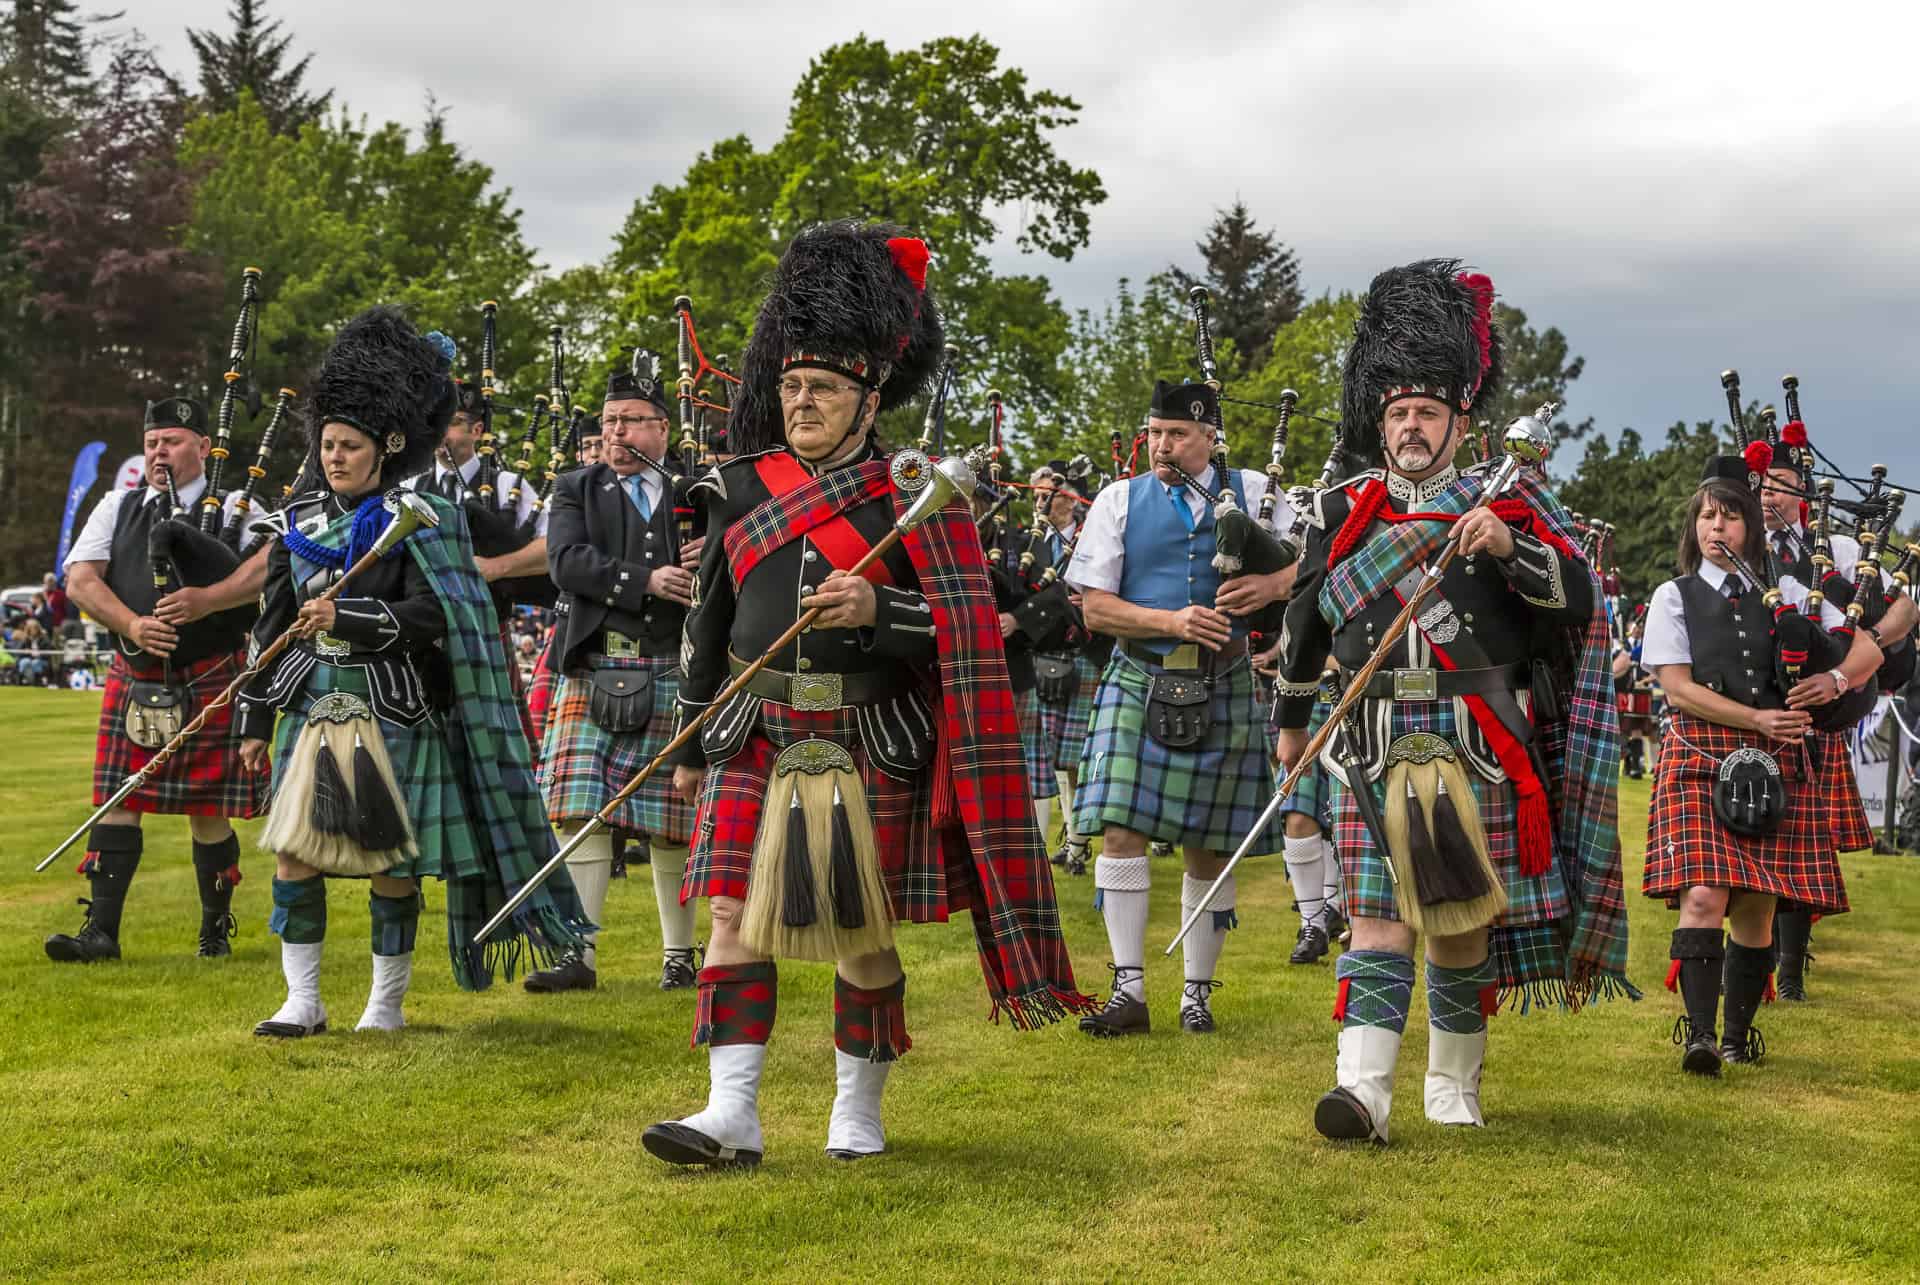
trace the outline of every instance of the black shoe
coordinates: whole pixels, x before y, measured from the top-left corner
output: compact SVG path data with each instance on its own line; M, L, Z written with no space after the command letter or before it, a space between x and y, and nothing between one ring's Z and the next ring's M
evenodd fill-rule
M1683 1014L1676 1021L1672 1035L1672 1043L1684 1048L1681 1066L1686 1073L1718 1078L1721 1072L1723 1058L1715 1042L1715 1033L1710 1029L1696 1030L1690 1019Z
M642 1139L643 1147L655 1157L672 1164L687 1166L703 1166L721 1169L757 1167L764 1157L761 1151L738 1150L724 1146L716 1140L677 1121L657 1123L644 1131Z
M1068 841L1063 840L1061 847L1051 855L1050 862L1056 868L1064 868L1068 865L1072 844Z
M524 981L524 989L533 993L553 993L572 990L591 990L597 988L597 972L578 955L569 955L553 968L532 973Z
M1087 872L1087 868L1090 852L1090 846L1084 842L1077 844L1069 844L1067 848L1066 872L1071 876L1084 876Z
M107 959L117 960L122 956L117 940L94 923L91 909L92 903L83 897L76 903L88 908L88 914L79 932L73 935L53 934L45 939L44 948L47 955L52 961L89 963Z
M1332 1140L1351 1141L1364 1141L1374 1136L1370 1114L1358 1098L1344 1088L1336 1087L1323 1095L1316 1105L1313 1125L1322 1136Z
M1113 988L1108 1002L1099 1012L1081 1017L1079 1027L1082 1032L1101 1038L1109 1038L1150 1033L1150 1015L1145 1001L1128 996L1122 985L1126 974L1143 975L1143 969L1108 965L1113 976Z
M1330 950L1332 942L1337 941L1343 944L1347 943L1351 935L1351 927L1349 922L1339 909L1328 902L1323 908L1318 920L1328 941Z
M669 948L665 950L659 988L664 991L693 988L697 985L695 964L695 948Z
M1317 916L1313 921L1303 924L1299 930L1294 947L1289 957L1290 964L1303 965L1315 963L1328 953L1329 945L1327 934Z
M1725 1063L1756 1065L1762 1061L1766 1054L1765 1041L1758 1029L1749 1027L1744 1040L1736 1041L1729 1039L1722 1042L1719 1049L1719 1054Z
M1212 1033L1216 1030L1215 1021L1210 1009L1210 993L1224 984L1214 980L1188 980L1183 989L1183 1003L1180 1012L1180 1025L1182 1030L1189 1033Z
M237 921L230 913L222 912L211 914L203 912L196 957L203 958L227 957L231 955L230 939L237 934Z
M1779 976L1776 981L1776 996L1778 1000L1805 1003L1808 998L1802 978L1795 976Z

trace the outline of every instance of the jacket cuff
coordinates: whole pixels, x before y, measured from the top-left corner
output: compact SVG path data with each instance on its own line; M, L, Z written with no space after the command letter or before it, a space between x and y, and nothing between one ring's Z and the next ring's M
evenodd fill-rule
M874 626L857 630L861 647L868 653L909 660L925 656L934 649L936 630L932 618L931 605L922 593L890 586L875 586L876 620Z
M236 732L240 739L253 739L271 741L276 711L270 706L242 699L236 700L234 724Z
M383 600L366 598L340 598L335 601L335 622L328 631L332 636L352 645L357 652L377 652L385 649L400 638L400 628L388 605Z
M641 613L649 596L646 591L651 569L644 565L625 562L615 562L612 585L606 600L609 605L616 606L636 614Z
M1549 609L1560 609L1568 605L1561 560L1556 552L1534 537L1515 531L1513 535L1515 550L1511 558L1496 560L1512 588L1526 601L1536 606Z
M669 756L669 766L680 767L705 768L708 762L698 734L690 738ZM706 708L706 703L689 701L681 698L676 700L675 735Z
M1304 729L1308 725L1320 692L1319 682L1295 683L1282 677L1275 682L1276 699L1275 722L1281 729L1292 730Z

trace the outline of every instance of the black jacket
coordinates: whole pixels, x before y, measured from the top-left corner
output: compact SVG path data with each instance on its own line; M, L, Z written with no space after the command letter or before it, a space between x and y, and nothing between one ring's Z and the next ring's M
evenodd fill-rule
M549 514L547 541L549 573L560 594L557 606L562 622L557 662L562 673L579 671L590 653L601 650L604 631L612 629L644 641L651 655L672 654L677 647L687 611L681 604L645 591L653 569L678 563L680 546L669 485L648 521L642 521L617 472L602 462L557 478Z

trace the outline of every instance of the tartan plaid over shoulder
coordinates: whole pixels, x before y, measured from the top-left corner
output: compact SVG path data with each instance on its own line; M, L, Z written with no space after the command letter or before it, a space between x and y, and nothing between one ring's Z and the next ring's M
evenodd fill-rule
M1606 597L1595 584L1592 614L1584 626L1563 630L1572 672L1560 672L1564 709L1561 719L1535 723L1554 820L1554 852L1573 907L1572 922L1561 926L1567 945L1566 999L1573 1008L1593 998L1640 997L1625 975L1628 933L1618 826L1617 713L1612 686ZM1378 528L1346 558L1329 570L1317 605L1323 617L1337 627L1436 555L1449 538L1452 524L1442 521L1404 521ZM1524 499L1529 513L1518 525L1579 561L1579 543L1571 518L1537 473L1521 470L1509 495ZM1422 510L1456 518L1474 506L1486 481L1477 470L1467 474Z
M1004 1013L1017 1029L1030 1029L1094 1007L1094 1000L1078 991L1060 925L1050 869L1032 810L1015 703L984 554L968 506L958 498L904 536L902 541L929 604L937 634L938 747L932 765L935 826L939 828L951 896L970 908L994 1021ZM893 486L886 458L831 471L764 502L734 524L724 537L729 563L738 570L825 521L881 494L889 494L898 518L914 498Z

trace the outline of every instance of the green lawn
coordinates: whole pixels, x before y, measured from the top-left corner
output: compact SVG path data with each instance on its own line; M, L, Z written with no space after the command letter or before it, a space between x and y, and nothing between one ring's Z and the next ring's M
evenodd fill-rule
M1482 1131L1442 1131L1421 1117L1425 1004L1418 1005L1403 1055L1391 1150L1335 1148L1312 1133L1309 1110L1333 1073L1332 967L1288 967L1294 925L1283 867L1263 859L1241 879L1241 922L1222 963L1215 1037L1177 1032L1178 960L1149 963L1155 1036L1097 1044L1066 1026L1027 1036L989 1025L969 928L960 923L905 933L913 1051L888 1088L891 1155L848 1167L821 1154L832 1087L829 968L788 965L763 1101L769 1162L751 1176L669 1172L638 1145L644 1127L704 1101L704 1056L687 1049L692 995L659 993L651 888L644 876L614 885L598 993L534 998L512 984L475 996L452 987L433 886L405 1033L351 1035L370 976L363 886L334 885L324 991L337 1033L279 1044L249 1034L281 1001L277 942L267 934L270 864L249 850L233 959L195 961L196 910L184 821L150 824L147 855L128 904L122 964L63 968L43 958L42 936L77 927L75 856L38 876L31 866L85 816L96 695L0 690L8 767L0 783L9 854L0 872L0 1184L0 1277L380 1280L859 1278L1154 1280L1658 1279L1819 1282L1920 1276L1920 1039L1914 1032L1913 924L1920 919L1920 863L1894 857L1845 860L1855 913L1817 928L1811 1005L1762 1011L1770 1061L1711 1083L1683 1079L1667 1037L1678 1003L1661 989L1670 916L1635 896L1633 974L1649 998L1578 1015L1495 1018ZM1064 913L1083 987L1102 987L1106 942L1084 878L1066 886ZM1171 863L1157 867L1154 943L1176 928L1179 875ZM1631 887L1636 887L1646 791L1625 792Z

